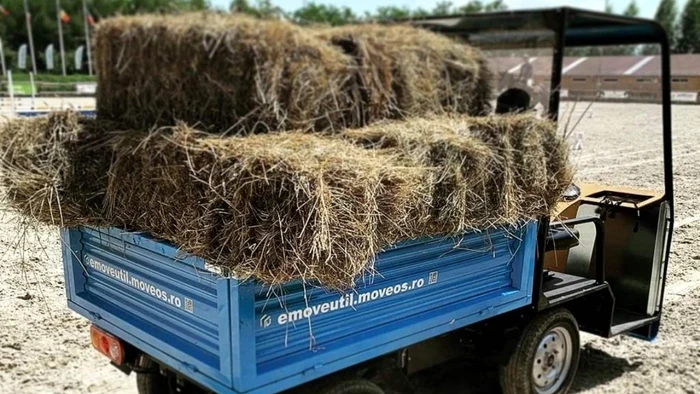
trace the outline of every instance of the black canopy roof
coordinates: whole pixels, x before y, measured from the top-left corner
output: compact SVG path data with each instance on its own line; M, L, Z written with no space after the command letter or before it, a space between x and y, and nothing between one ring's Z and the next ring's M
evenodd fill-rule
M483 42L486 46L492 40L508 41L510 39L534 41L543 43L551 41L558 36L563 37L565 46L599 46L608 45L665 43L667 39L666 32L656 21L626 17L572 8L565 7L561 8L524 11L514 11L456 16L432 17L408 22L447 34L463 36L471 41Z

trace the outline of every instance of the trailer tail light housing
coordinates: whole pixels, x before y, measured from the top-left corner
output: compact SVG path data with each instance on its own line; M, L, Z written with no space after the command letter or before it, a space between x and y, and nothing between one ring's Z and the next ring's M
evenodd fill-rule
M93 325L91 325L90 331L91 341L94 348L111 360L114 364L119 365L123 364L125 357L125 347L119 339L105 332Z

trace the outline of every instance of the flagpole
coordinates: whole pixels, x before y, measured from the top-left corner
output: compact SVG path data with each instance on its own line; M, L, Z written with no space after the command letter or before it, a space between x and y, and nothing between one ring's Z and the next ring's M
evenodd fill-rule
M62 26L63 22L61 18L61 13L62 9L60 5L60 0L56 0L56 10L59 38L60 53L62 66L62 72L65 77L66 75L66 66L65 59L64 44L63 31Z
M29 42L31 55L32 67L34 74L37 74L37 70L36 63L34 46L32 30L31 25L31 15L29 11L28 0L24 0L25 17L27 25Z
M85 32L86 48L87 52L88 64L89 75L93 75L93 71L91 53L91 47L89 29L89 23L88 19L89 15L86 0L82 0L83 8L83 14Z
M4 49L3 44L1 38L0 40L0 59L2 68L2 72L3 76L6 76L7 75L7 71L6 67Z

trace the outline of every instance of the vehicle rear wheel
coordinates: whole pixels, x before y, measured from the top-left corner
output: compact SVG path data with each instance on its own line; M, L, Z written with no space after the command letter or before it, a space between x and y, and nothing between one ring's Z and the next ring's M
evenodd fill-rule
M139 394L170 394L170 388L168 378L160 373L157 367L157 364L147 357L145 357L141 362L141 372L136 372L137 390Z
M566 309L560 308L544 312L536 316L524 329L516 345L509 356L507 364L500 368L500 383L504 394L562 394L567 392L573 382L578 365L580 353L580 342L578 326L574 316Z
M323 394L385 394L385 392L378 386L369 380L361 378L353 378L336 382L325 388L326 389L320 392Z

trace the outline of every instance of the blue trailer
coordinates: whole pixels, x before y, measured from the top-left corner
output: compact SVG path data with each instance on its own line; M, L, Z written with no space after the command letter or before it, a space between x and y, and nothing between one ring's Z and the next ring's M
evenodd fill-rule
M376 269L380 274L359 279L356 290L341 293L290 283L275 291L251 281L243 282L207 270L205 262L191 257L182 259L176 248L143 235L126 233L113 229L79 228L64 231L65 255L69 305L98 326L214 392L275 393L503 313L531 304L537 232L537 222L513 229L469 234L456 238L420 240L399 244L377 256Z
M652 340L659 330L673 219L673 194L671 162L670 74L668 42L664 30L655 22L564 8L533 12L513 12L422 20L410 22L445 34L461 36L484 49L530 50L549 46L552 50L552 75L548 102L540 102L555 121L558 115L564 48L608 44L659 44L662 52L663 129L666 190L659 192L595 185L578 185L563 195L556 220L545 217L511 226L470 232L458 236L426 238L398 243L376 256L375 272L357 278L355 289L341 293L294 282L273 289L253 281L241 281L201 259L181 253L177 246L137 233L111 228L69 228L61 231L69 307L91 321L91 343L125 373L136 372L139 393L203 392L261 394L291 391L330 394L381 394L386 387L406 394L412 390L407 381L386 376L405 376L462 355L461 339L474 334L496 339L503 349L499 354L500 383L504 393L566 393L573 382L579 357L579 329L605 337L627 333Z

